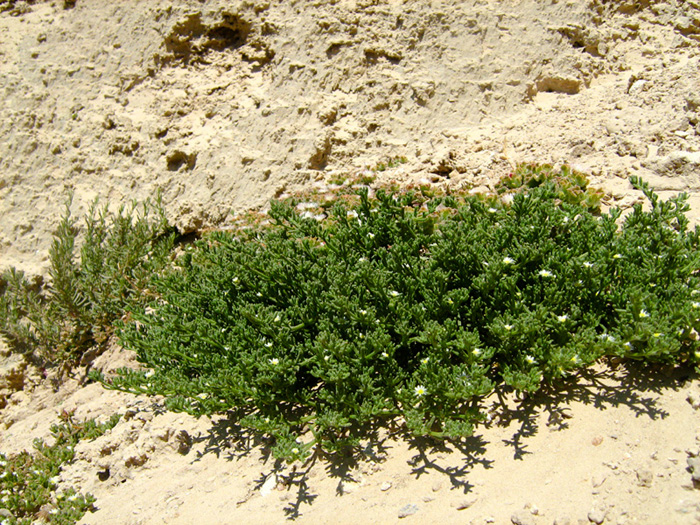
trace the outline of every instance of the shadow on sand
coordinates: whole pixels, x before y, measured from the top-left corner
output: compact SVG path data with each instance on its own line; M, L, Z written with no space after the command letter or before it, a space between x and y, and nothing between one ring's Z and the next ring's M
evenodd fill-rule
M474 489L467 478L473 467L493 468L494 461L488 458L488 442L480 435L478 425L473 436L457 441L412 436L399 421L361 429L361 446L332 453L326 452L317 447L311 457L303 464L288 465L272 457L270 440L263 435L244 428L236 423L236 414L231 413L215 422L207 434L195 438L194 443L205 443L204 450L198 453L195 462L208 453L234 461L255 453L267 469L256 482L253 491L258 491L273 478L276 489L294 492L296 497L283 508L289 520L301 517L303 505L312 505L317 496L312 492L309 482L311 470L320 464L329 476L338 480L336 495L342 496L348 483L357 482L352 473L360 467L385 462L393 443L404 441L415 453L408 463L411 474L417 478L429 473L437 473L448 480L452 489L468 494ZM542 415L546 414L546 426L552 430L567 430L570 417L568 406L574 403L594 406L600 410L624 406L639 416L653 420L662 419L669 416L656 402L664 392L680 390L687 381L697 379L699 374L691 368L644 364L633 362L617 363L609 362L582 371L557 384L528 395L517 394L511 389L499 388L481 402L486 418L479 426L515 427L512 437L502 441L513 449L514 459L522 459L527 453L527 440L539 432ZM454 454L460 454L459 466L454 466ZM451 464L446 463L446 455L451 455Z

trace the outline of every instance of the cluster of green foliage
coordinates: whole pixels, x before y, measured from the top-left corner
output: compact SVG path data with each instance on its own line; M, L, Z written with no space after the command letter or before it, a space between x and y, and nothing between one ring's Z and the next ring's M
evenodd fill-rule
M391 158L385 162L380 162L371 170L377 172L382 172L388 169L392 169L398 166L407 162L407 159L404 157L397 157Z
M618 208L599 214L592 205L596 194L574 172L522 168L517 177L507 177L501 185L509 196L435 192L419 189L377 191L373 197L364 189L316 204L326 212L318 215L302 213L296 200L272 203L269 224L212 233L187 249L175 267L154 281L157 297L145 308L133 309L134 322L123 324L119 335L124 346L135 350L148 371L124 370L110 381L95 374L108 388L166 396L168 408L198 415L234 409L242 425L274 437L274 455L289 460L306 458L316 445L329 452L356 443L378 422L399 418L413 434L455 439L470 435L480 418L480 399L501 384L530 393L606 356L675 363L700 361L696 338L700 318L698 232L688 229L686 195L663 202L641 180L629 179L648 196L649 211L637 204L624 218Z
M148 281L169 261L174 238L166 220L159 199L154 206L147 202L139 207L135 204L112 213L94 202L85 218L81 249L76 247L80 229L76 220L70 215L70 198L50 250L49 283L31 283L21 271L11 268L0 274L0 334L7 340L13 352L24 353L30 360L40 364L69 364L77 362L88 352L106 341L112 330L113 321L122 315L127 307L145 303Z
M375 181L376 177L374 173L365 172L365 173L358 174L353 176L339 173L334 175L329 179L329 183L337 186L348 185L367 185L371 184Z
M604 192L589 187L587 177L583 174L574 170L567 166L556 169L552 166L547 164L539 164L525 163L518 166L514 172L502 178L498 189L498 193L527 188L534 188L547 182L554 183L558 190L557 198L570 204L579 204L594 213L599 213Z
M57 495L57 488L53 478L59 474L63 465L71 463L75 456L74 446L81 440L97 438L116 425L119 420L119 415L114 415L105 423L97 423L94 419L81 422L74 421L72 413L63 412L60 417L60 423L52 426L53 444L48 445L42 440L35 440L33 453L25 451L10 457L0 454L0 506L12 515L1 520L2 525L29 525L42 516L47 523L67 525L77 523L87 511L93 510L94 497L89 494L83 495L70 488Z

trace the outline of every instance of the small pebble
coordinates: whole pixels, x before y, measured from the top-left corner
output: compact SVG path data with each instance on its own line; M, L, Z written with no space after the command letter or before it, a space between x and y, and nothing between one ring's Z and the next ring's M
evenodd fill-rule
M553 525L572 525L571 519L567 517L559 517L554 520Z
M433 492L437 492L441 490L442 486L442 484L440 481L436 481L432 486L432 490Z
M697 410L700 409L700 396L694 393L690 393L686 398L688 402L689 402L693 409Z
M602 444L604 438L603 437L599 435L594 437L591 442L593 446L598 446L601 444Z
M700 457L688 457L687 462L688 466L691 472L692 478L695 481L700 482Z
M606 514L603 510L597 509L592 509L588 514L588 519L589 521L598 525L602 524L605 520Z
M380 490L384 492L385 492L389 490L392 486L393 485L389 482L385 482L381 485Z
M398 518L401 519L405 518L414 514L419 510L418 506L414 504L407 504L399 510L398 514Z
M637 484L642 487L650 487L652 483L653 479L653 474L650 470L646 469L638 469L636 472L637 480Z
M511 516L511 521L513 525L535 525L535 521L530 513L526 511L523 511L515 513Z
M455 506L457 510L464 510L469 508L476 503L477 499L476 497L472 497L470 498L466 498L459 501Z

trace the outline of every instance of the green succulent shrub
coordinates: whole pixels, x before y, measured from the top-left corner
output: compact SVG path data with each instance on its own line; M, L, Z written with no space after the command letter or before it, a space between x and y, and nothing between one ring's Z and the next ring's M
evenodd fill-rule
M112 380L95 374L108 388L166 396L168 408L197 415L233 410L242 425L274 437L274 455L288 460L303 459L317 446L330 452L355 443L383 421L401 421L412 434L454 439L470 435L481 416L480 400L499 385L530 393L606 356L672 363L698 363L698 231L688 229L686 195L663 202L640 179L629 180L649 198L649 211L637 204L624 218L618 208L599 214L587 198L587 186L569 184L572 172L546 169L543 177L523 167L518 185L508 180L500 187L509 197L390 188L371 195L366 188L319 202L292 200L272 203L268 218L257 216L234 231L213 232L188 249L172 269L154 281L157 295L145 308L134 308L132 322L123 323L119 335L123 345L136 351L146 370L123 370Z
M407 162L406 158L401 156L401 157L390 158L385 162L380 162L374 167L372 169L373 172L383 172L388 169L392 169L397 167Z
M8 457L0 452L0 506L12 515L1 520L2 525L29 525L41 517L47 523L66 525L77 523L87 511L94 510L95 498L89 494L80 494L71 488L58 493L56 484L53 478L59 474L63 466L73 462L75 455L74 447L80 440L97 438L116 425L120 418L118 414L113 415L109 420L103 423L98 423L93 419L79 422L74 419L72 413L64 411L60 417L60 423L51 426L52 444L48 446L42 439L35 440L33 454L27 451Z
M604 196L601 190L590 188L587 176L565 165L558 169L546 164L523 163L518 165L514 171L502 178L497 189L498 193L527 188L534 188L548 182L554 183L558 190L557 198L570 204L580 204L593 213L599 213L601 202Z
M168 226L159 198L154 205L149 202L120 208L114 214L94 202L85 218L82 230L71 215L70 198L50 249L49 283L30 282L22 271L11 268L0 274L0 333L9 344L12 351L25 354L30 360L42 365L76 363L95 352L88 353L106 341L112 330L112 321L122 315L127 307L143 303L146 299L149 279L169 262L174 240L173 230ZM81 232L84 237L79 249L77 245Z

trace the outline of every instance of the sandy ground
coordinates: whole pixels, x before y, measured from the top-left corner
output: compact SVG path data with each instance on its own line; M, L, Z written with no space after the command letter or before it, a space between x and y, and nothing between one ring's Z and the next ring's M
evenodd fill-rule
M700 3L693 1L401 1L270 2L266 1L79 2L67 10L62 2L16 2L0 19L0 267L16 266L32 274L45 274L50 240L69 191L75 191L74 212L78 214L96 197L113 206L162 193L168 217L184 232L228 224L232 212L265 207L270 198L324 183L340 174L357 174L398 156L407 162L378 174L379 178L486 189L520 162L570 163L610 194L609 204L628 208L639 198L626 179L639 174L664 196L689 191L693 221L700 217ZM99 511L84 518L83 523L279 523L293 518L304 523L600 523L700 523L700 491L694 487L685 463L700 447L700 415L688 400L700 399L700 382L691 371L599 368L559 391L524 400L494 398L493 421L464 444L440 447L399 435L380 435L355 458L319 457L312 465L275 465L259 437L244 435L224 419L195 419L162 412L158 400L138 398L67 380L56 390L12 356L3 358L0 450L7 453L30 447L33 437L45 437L59 410L76 407L78 416L105 418L117 411L125 416L110 434L79 447L80 460L62 474L62 482L95 494ZM110 369L130 360L116 345L96 365Z

